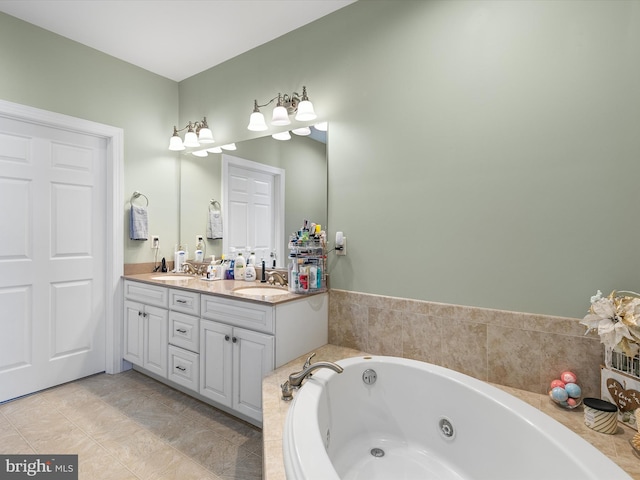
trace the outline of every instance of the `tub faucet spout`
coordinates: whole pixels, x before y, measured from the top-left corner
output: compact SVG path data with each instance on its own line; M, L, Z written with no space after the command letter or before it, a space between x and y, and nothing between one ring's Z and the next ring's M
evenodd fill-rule
M343 373L343 368L336 364L331 362L327 362L321 361L322 362L317 362L305 367L301 372L294 373L289 376L289 385L294 388L296 387L300 387L304 379L312 373L312 372L321 368L328 368L332 370L337 373Z

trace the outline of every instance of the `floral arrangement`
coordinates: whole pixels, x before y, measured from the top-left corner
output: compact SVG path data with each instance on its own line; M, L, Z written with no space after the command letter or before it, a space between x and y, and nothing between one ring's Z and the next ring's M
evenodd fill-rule
M596 295L591 297L591 306L589 312L580 323L588 327L586 334L593 330L597 331L602 343L609 349L619 348L629 357L633 357L640 352L640 298L640 294L623 291L619 292L613 291L608 297L603 297L602 292L598 290Z

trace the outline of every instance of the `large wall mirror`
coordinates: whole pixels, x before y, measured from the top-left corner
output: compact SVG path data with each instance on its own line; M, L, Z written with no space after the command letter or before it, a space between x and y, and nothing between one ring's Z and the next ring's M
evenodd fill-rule
M182 245L187 244L191 260L193 259L197 235L203 235L205 239L207 262L211 255L219 256L230 253L223 250L223 240L214 240L206 239L208 214L211 200L218 200L224 212L223 198L223 154L284 170L284 226L279 236L281 243L279 250L284 253L276 256L277 268L286 268L287 243L290 233L298 230L304 219L321 224L324 230L327 223L327 155L326 134L314 132L313 136L292 136L291 140L285 141L276 140L269 136L248 140L236 143L236 150L225 151L221 154L210 154L206 157L196 157L189 154L181 156L180 203L180 241ZM229 213L225 218L226 222L234 222L234 216ZM264 251L270 266L272 260ZM257 252L259 260L263 252Z

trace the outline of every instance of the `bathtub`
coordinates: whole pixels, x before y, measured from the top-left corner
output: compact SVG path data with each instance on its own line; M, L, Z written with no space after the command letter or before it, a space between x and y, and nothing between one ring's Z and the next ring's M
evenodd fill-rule
M316 370L297 393L288 411L283 440L285 471L288 480L344 480L481 479L485 480L515 479L610 480L631 478L621 468L581 437L532 406L484 382L445 368L417 361L392 357L368 356L337 361L345 369L341 375L327 369ZM576 424L583 421L582 412L574 412Z

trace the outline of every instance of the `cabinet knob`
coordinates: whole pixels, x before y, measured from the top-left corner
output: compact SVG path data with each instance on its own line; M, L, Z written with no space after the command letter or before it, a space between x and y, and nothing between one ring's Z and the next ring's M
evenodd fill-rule
M237 338L235 337L233 337L232 340L233 343L236 343L237 342Z
M230 340L230 336L229 335L225 335L225 341L229 341Z
M140 310L138 313L138 316L142 316L143 314Z

